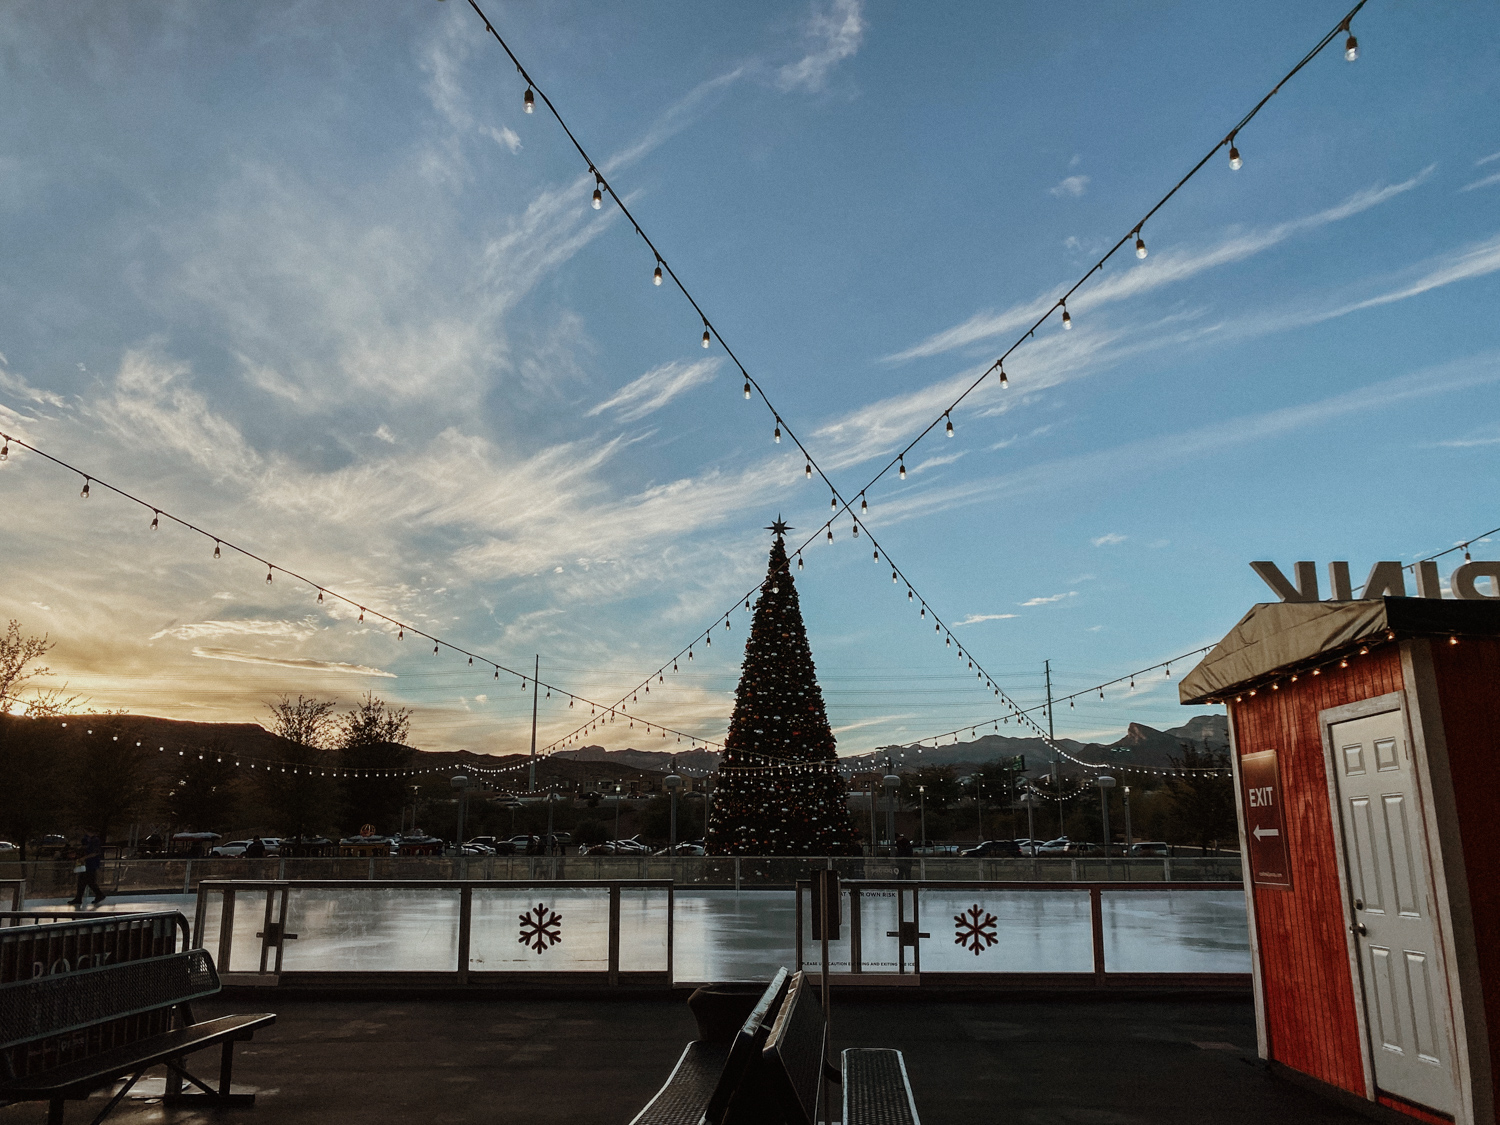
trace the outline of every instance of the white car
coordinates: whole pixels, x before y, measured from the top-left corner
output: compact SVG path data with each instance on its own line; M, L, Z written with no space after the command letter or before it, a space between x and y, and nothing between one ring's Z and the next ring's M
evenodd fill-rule
M208 854L212 857L243 857L251 841L247 840L236 840L214 846Z
M1069 853L1070 843L1068 837L1063 836L1042 844L1036 849L1036 854L1043 855L1060 855Z

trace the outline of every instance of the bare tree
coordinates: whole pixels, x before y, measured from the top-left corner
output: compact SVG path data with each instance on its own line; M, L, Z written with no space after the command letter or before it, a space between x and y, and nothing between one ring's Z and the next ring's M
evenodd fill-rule
M33 664L54 646L48 637L22 636L19 620L10 619L4 636L0 641L0 713L10 713L13 707L20 702L20 691L23 684L32 679L49 674L50 668Z
M278 702L267 705L272 714L271 732L301 746L319 749L327 748L332 740L336 721L333 715L335 704L331 701L321 701L299 695L295 703L284 694Z

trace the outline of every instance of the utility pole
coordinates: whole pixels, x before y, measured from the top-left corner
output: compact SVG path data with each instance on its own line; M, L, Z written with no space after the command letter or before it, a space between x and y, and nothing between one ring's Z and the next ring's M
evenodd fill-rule
M538 697L538 686L536 677L539 673L539 654L536 654L535 673L533 679L533 709L531 733L530 765L529 774L529 792L536 792L536 740Z
M1050 660L1044 660L1044 668L1046 683L1048 730L1049 748L1052 754L1051 772L1058 815L1058 834L1060 838L1063 834L1064 811L1060 793L1060 783L1056 758L1052 689L1050 677Z

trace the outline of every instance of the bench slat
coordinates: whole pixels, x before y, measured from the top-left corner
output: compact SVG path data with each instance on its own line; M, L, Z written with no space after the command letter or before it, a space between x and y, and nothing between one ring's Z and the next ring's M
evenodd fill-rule
M629 1125L698 1125L719 1080L729 1053L729 1044L695 1041L688 1044L667 1082Z
M275 1022L275 1013L261 1013L223 1017L167 1032L67 1063L0 1085L0 1095L14 1099L55 1098L76 1087L95 1087L114 1078L135 1072L227 1039L248 1039L255 1029Z
M821 1002L816 988L805 973L794 974L792 984L778 1013L763 1052L761 1073L781 1103L788 1120L796 1125L810 1125L817 1120L820 1083L823 1075L826 1028Z
M842 1052L843 1074L843 1125L921 1125L907 1077L902 1052L891 1049L850 1048Z

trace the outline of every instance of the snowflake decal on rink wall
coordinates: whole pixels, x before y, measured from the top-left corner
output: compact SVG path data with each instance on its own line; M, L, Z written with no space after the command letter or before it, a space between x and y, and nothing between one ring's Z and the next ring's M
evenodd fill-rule
M561 926L562 916L550 910L543 903L538 903L534 908L520 915L520 931L517 941L527 945L539 954L561 941Z
M984 950L997 943L997 919L995 915L982 910L976 903L968 911L955 915L955 943L968 948L976 957Z

